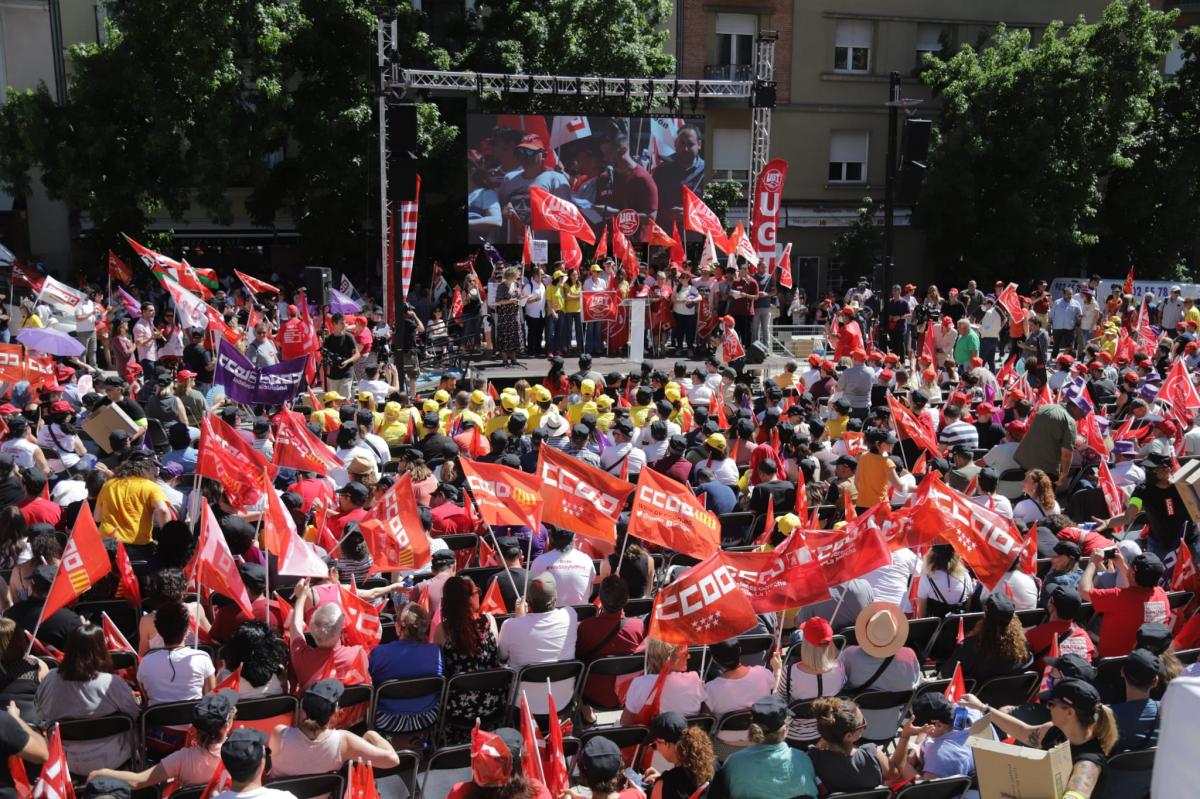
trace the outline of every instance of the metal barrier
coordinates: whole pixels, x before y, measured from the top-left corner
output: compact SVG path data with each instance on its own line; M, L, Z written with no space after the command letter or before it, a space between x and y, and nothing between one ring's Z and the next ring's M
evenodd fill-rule
M789 359L804 360L812 353L825 354L828 346L825 336L825 328L821 325L785 325L773 324L771 332L771 355Z

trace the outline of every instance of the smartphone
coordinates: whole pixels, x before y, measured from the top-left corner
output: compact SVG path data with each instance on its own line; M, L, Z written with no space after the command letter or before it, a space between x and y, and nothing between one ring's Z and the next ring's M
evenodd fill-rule
M644 783L640 774L637 773L633 768L629 767L629 768L624 769L624 774L630 783L640 789L644 787Z
M1118 547L1111 547L1103 550L1103 556L1104 560L1112 560L1117 558L1118 551Z

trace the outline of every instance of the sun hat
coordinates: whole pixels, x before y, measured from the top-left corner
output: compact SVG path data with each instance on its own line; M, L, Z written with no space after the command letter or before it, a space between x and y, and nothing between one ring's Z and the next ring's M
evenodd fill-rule
M908 632L908 621L897 605L889 602L878 601L867 605L858 615L855 625L856 639L861 649L871 656L882 658L893 656L905 645Z

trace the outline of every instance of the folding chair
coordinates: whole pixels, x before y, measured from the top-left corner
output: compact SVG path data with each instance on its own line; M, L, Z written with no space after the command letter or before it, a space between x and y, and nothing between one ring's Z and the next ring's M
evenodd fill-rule
M649 597L630 598L624 608L624 612L627 617L637 617L649 614L653 606L653 598Z
M429 758L421 778L421 796L425 799L445 799L455 784L471 780L471 745L463 745L439 749Z
M714 751L718 760L723 761L731 754L749 745L748 730L750 724L751 714L749 710L727 713L718 720L714 736Z
M58 722L61 737L69 759L70 742L79 742L95 741L121 735L128 735L130 740L131 754L130 762L138 762L137 747L134 738L136 727L133 717L122 714L113 714L107 716L83 719L65 720ZM124 764L111 766L120 769Z
M590 604L576 605L572 606L576 613L577 619L581 621L585 619L589 619L595 617L599 611L598 607L589 603Z
M462 694L478 692L495 694L505 697L494 712L480 718L483 729L493 729L502 726L508 712L508 699L511 695L515 673L507 667L459 674L447 681L440 706L443 710L436 734L436 740L444 744L449 731L464 733L474 727L475 718L454 718L444 711L453 698Z
M961 799L971 787L972 781L970 777L949 777L910 785L896 794L896 799Z
M486 592L493 576L504 571L502 567L489 566L487 567L475 567L467 568L457 572L458 575L471 579L479 589L482 594Z
M900 727L901 720L913 696L912 690L894 692L878 691L867 691L856 695L854 699L862 712L867 725L861 740L874 743L882 747L893 742Z
M172 726L190 726L193 719L193 709L199 700L187 700L182 702L165 703L149 707L144 710L141 717L140 734L146 764L156 763L168 754L182 747L184 741L180 736L179 745L172 748L154 740L147 733L156 728Z
M123 600L90 600L77 603L73 608L77 614L86 619L96 626L100 626L102 622L102 613L106 613L134 647L138 647L138 639L140 610L134 607Z
M383 733L394 732L379 726L379 704L381 700L393 699L397 700L432 699L434 707L437 707L446 683L445 678L441 676L432 676L388 681L374 687L367 719L368 727ZM436 726L436 720L426 727L412 732L418 733L431 732Z
M1097 689L1103 701L1110 704L1124 701L1124 681L1121 673L1128 656L1119 656L1101 658L1093 664L1096 668L1097 674L1093 684Z
M598 725L614 724L618 722L624 703L624 697L630 683L637 677L643 675L645 668L645 660L643 655L627 655L601 658L588 664L581 682L580 698L596 711ZM608 689L606 685L607 678L612 678L616 704L605 701Z
M1191 649L1183 650L1175 653L1180 662L1186 666L1194 664L1200 656L1200 648L1195 648Z
M1179 610L1187 606L1193 599L1194 593L1190 591L1173 591L1167 593L1170 610L1175 611Z
M964 635L969 634L983 617L982 611L976 613L954 614L947 615L943 620L938 630L929 643L927 651L923 653L922 660L943 661L953 652L960 619L962 620Z
M1018 610L1015 614L1023 628L1027 629L1041 624L1047 620L1047 613L1045 609L1041 608L1030 608L1032 609Z
M360 684L346 686L336 713L329 723L331 728L350 730L360 734L366 731L368 714L372 701L372 689L370 685Z
M295 696L282 695L238 700L234 729L246 727L259 730L269 735L278 724L294 725L300 704Z
M579 750L586 746L588 740L594 737L603 737L612 741L621 749L625 767L631 766L639 760L642 748L648 742L649 728L642 726L628 726L600 729L590 729L582 733L579 737ZM575 775L578 757L578 753L568 764L568 773Z
M404 784L410 797L417 797L418 777L421 757L418 753L411 750L403 749L396 751L400 761L396 767L385 769L375 768L374 775L377 783L381 781L393 778L399 778ZM331 799L340 799L338 796Z
M754 666L765 666L769 658L774 645L774 635L744 635L737 638L742 651L742 662L747 665Z
M755 517L754 512L745 511L741 512L731 512L718 516L718 521L720 525L721 538L722 544L728 544L739 545L748 542L748 537L752 529Z
M975 695L984 703L990 706L999 707L1022 704L1030 700L1043 678L1039 672L1028 671L1020 674L997 677L982 682L976 690Z
M478 536L473 533L460 533L441 536L441 540L454 552L456 560L456 571L466 569L476 553L478 545Z
M1100 791L1095 794L1096 799L1146 799L1150 796L1151 780L1155 759L1156 747L1143 750L1126 752L1109 757L1106 777Z
M171 795L172 799L201 799L206 789L206 786L198 785L184 788L174 791Z
M298 799L313 799L327 796L331 799L338 799L342 796L345 782L342 776L337 773L324 773L318 774L287 778L267 782L265 787L287 792L292 794Z
M548 721L547 679L553 693L559 721L573 716L578 706L578 690L586 667L578 660L565 662L529 665L521 668L516 677L516 694L513 699L513 718L519 721L519 703L522 692L526 697L530 711L539 726L544 728Z

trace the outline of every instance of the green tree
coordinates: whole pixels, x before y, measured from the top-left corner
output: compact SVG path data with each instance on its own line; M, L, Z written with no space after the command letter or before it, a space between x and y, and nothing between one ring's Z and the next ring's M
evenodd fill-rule
M745 188L741 182L730 180L724 181L711 181L706 183L703 193L702 200L722 222L723 227L730 228L727 216L729 208L746 202Z
M1153 98L1161 86L1160 63L1171 42L1174 13L1153 12L1146 0L1116 0L1095 24L1050 24L1035 47L1028 31L999 29L985 50L965 47L948 60L929 58L922 77L942 99L942 111L931 149L930 164L917 214L927 232L930 251L942 274L957 281L1003 274L1021 278L1046 275L1075 266L1098 239L1097 221L1105 182L1130 167L1137 142L1135 132L1153 116Z
M843 274L854 276L872 274L877 260L880 256L882 245L882 231L874 219L874 200L865 196L855 218L844 231L836 236L831 243L831 257L841 263Z

